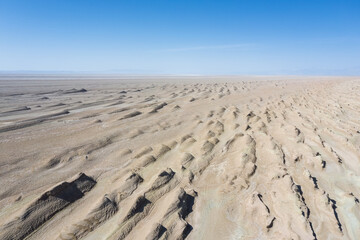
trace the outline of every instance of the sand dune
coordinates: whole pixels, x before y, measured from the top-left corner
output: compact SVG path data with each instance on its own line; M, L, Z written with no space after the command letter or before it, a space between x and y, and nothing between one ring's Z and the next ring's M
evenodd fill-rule
M104 77L103 81L87 79L61 80L2 81L0 93L0 239L194 239L358 239L360 235L360 79L354 77L147 77L115 80Z

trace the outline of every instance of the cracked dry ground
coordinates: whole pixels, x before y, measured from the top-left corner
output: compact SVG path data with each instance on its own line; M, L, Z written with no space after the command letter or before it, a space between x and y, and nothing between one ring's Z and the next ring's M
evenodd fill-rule
M59 239L63 240L80 239L358 239L360 235L360 82L357 78L253 79L230 78L194 79L181 79L110 80L98 81L83 80L75 81L25 82L27 91L15 86L17 82L2 82L0 124L0 239Z

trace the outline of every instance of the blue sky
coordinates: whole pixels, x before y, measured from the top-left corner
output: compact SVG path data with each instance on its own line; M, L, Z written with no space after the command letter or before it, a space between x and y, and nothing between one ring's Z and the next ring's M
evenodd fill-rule
M0 71L28 70L33 71L83 71L129 73L134 74L283 74L328 75L360 75L360 1L306 0L248 0L228 1L174 0L163 1L151 0L107 1L93 0L0 0Z

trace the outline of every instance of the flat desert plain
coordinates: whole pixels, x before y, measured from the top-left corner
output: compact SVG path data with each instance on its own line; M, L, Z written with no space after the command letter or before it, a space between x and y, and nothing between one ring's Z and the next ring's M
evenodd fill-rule
M163 77L69 76L44 76L2 76L0 82L0 240L29 239L59 239L63 240L84 239L335 239L360 239L360 77L238 77L234 76L214 77Z

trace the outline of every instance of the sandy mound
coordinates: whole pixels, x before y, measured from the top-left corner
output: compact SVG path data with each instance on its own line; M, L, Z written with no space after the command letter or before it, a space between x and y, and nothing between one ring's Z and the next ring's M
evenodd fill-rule
M39 227L57 213L72 203L83 197L85 193L91 190L91 189L96 183L93 179L87 176L83 173L81 173L76 178L76 179L70 182L63 182L43 194L34 202L27 207L22 215L14 220L3 226L0 232L1 232L0 239L24 239L28 235Z

